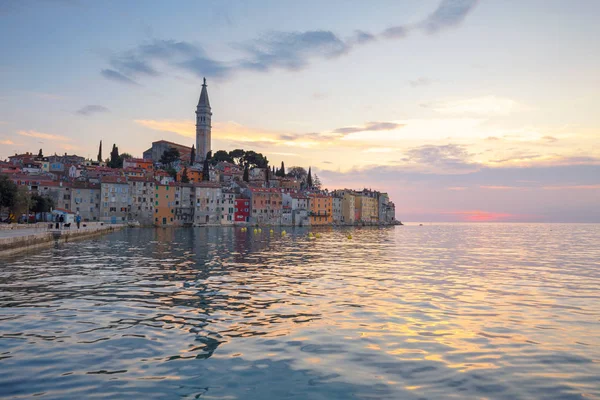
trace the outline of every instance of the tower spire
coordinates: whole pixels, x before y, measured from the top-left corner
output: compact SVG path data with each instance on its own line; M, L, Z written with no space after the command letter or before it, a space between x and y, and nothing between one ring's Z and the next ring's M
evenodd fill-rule
M196 161L201 162L206 158L207 153L211 151L211 119L212 115L207 88L206 78L203 78L203 82L200 96L196 111Z

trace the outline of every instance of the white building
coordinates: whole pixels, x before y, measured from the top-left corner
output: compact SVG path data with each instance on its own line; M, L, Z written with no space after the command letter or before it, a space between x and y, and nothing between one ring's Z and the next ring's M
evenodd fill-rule
M213 182L207 182L205 181L194 184L195 194L195 202L194 223L195 225L220 224L221 220L222 206L222 189L219 183Z
M119 176L103 176L101 182L101 190L100 221L108 223L122 223L127 221L127 219L131 202L129 186L125 177Z

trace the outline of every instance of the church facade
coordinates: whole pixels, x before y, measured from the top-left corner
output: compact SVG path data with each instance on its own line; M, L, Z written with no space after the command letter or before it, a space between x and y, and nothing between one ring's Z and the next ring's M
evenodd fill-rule
M203 162L207 155L211 150L211 120L212 114L207 89L206 78L204 78L201 92L198 104L195 112L196 114L196 162Z

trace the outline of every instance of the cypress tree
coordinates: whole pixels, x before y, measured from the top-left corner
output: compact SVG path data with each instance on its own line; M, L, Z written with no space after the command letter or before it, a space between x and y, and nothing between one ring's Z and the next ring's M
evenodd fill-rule
M209 157L205 158L203 166L203 173L202 180L204 181L208 181L210 180L209 167L209 163L208 158Z
M265 173L265 181L268 185L269 182L270 174L270 168L267 166Z
M98 154L97 159L98 162L102 162L102 141L101 139L99 146L99 150Z
M285 168L283 160L281 163L281 167L279 171L279 176L281 177L285 177L286 173L285 175Z
M309 167L309 169L306 182L308 187L308 188L312 188L313 186L312 176L311 171L311 167Z
M43 158L43 154L42 149L40 149L38 155L39 158Z
M196 156L195 145L192 145L191 151L190 164L191 165L193 165L195 162Z
M248 182L249 182L249 168L247 164L246 164L244 169L243 176L243 181Z

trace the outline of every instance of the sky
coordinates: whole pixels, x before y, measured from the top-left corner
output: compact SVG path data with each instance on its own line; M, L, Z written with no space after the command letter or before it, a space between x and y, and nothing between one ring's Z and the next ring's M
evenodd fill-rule
M207 80L213 114L212 151L240 148L261 152L275 165L310 167L328 188L369 188L389 193L396 206L396 217L403 221L600 222L600 53L598 49L600 2L593 0L508 0L300 1L175 1L1 0L0 13L0 159L21 152L74 153L95 159L100 139L104 142L105 157L114 142L124 152L139 156L157 140L164 139L191 146L195 142L194 113L204 76Z

